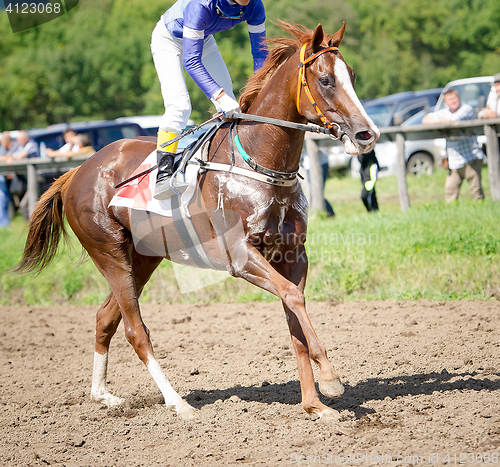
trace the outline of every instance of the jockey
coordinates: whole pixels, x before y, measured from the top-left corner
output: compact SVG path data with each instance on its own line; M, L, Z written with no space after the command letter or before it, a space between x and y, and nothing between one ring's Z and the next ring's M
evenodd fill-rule
M227 30L244 21L247 21L255 72L261 67L268 54L265 39L265 11L262 0L178 0L170 9L165 12L153 31L151 47L154 62L160 82L165 108L165 112L160 123L157 143L158 175L154 198L159 199L167 198L169 188L169 178L173 173L174 158L177 148L177 141L162 149L161 144L169 141L181 133L187 124L191 111L191 104L184 78L183 65L187 72L204 93L213 103L218 111L222 111L227 115L239 110L239 105L234 96L231 78L213 37L214 33Z

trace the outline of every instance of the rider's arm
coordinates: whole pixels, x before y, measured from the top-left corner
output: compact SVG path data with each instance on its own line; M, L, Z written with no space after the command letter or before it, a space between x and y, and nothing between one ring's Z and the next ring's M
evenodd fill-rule
M454 121L470 120L475 119L475 114L473 109L470 105L466 104L462 104L459 109L452 114L451 120Z
M268 51L266 41L265 23L261 23L263 24L256 26L248 25L251 48L254 64L254 72L261 68L264 62L268 55Z
M184 25L183 32L183 46L184 52L183 54L184 66L187 72L208 98L212 98L216 94L220 92L221 88L210 75L204 66L201 59L203 50L203 39L195 38L196 31L195 33Z
M220 92L221 88L209 74L202 62L202 57L205 34L205 30L209 25L211 14L205 5L200 2L189 2L186 7L183 13L184 26L183 27L183 58L184 66L187 72L209 99Z
M254 72L261 68L268 55L268 49L266 41L265 18L265 10L261 1L255 3L256 4L251 16L247 21L251 46L251 51L254 62Z

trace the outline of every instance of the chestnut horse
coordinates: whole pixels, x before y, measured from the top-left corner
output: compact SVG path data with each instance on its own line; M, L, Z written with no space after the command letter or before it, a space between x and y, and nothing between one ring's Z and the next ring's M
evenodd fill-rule
M149 331L142 319L138 300L145 285L164 257L176 261L171 241L163 257L141 254L134 246L130 208L109 206L118 183L128 178L155 148L156 142L143 137L112 143L98 152L79 167L61 176L41 198L30 220L29 233L19 271L41 270L53 260L61 234L65 236L64 214L69 225L111 287L111 292L97 313L95 347L91 397L109 407L123 402L107 390L106 381L109 344L119 324L123 319L126 338L150 372L164 397L166 406L183 418L192 418L196 411L179 396L169 383L154 355ZM311 359L320 367L319 389L326 397L339 397L344 391L338 374L332 366L306 312L304 294L308 264L304 245L307 220L307 202L298 182L279 186L239 174L208 170L198 175L198 191L209 214L223 207L228 212L237 213L243 227L241 236L229 247L234 254L230 255L216 241L205 250L212 264L279 297L283 305L298 365L303 407L307 413L319 417L337 413L321 402L315 388ZM341 134L346 151L352 154L366 153L373 148L380 133L363 109L353 89L354 74L337 49L344 35L345 25L333 35L325 34L320 24L314 31L282 22L282 26L292 37L272 40L276 44L262 68L250 79L240 99L242 112L299 123L326 124ZM238 121L239 142L259 165L276 172L293 173L298 169L304 138L304 131L254 122ZM246 161L234 157L229 124L225 123L217 132L210 145L208 161L249 169ZM210 217L210 224L198 225L194 215L194 227L212 240L218 236L216 222ZM197 204L195 199L189 206L191 214ZM308 87L303 85L301 73L308 83Z

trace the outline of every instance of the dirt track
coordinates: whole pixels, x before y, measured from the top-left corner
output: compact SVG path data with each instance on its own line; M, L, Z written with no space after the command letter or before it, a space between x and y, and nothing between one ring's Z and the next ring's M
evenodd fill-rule
M0 437L0 462L1 466L56 465L76 466L305 465L426 465L457 464L462 460L467 465L500 464L500 307L498 302L407 302L309 303L308 310L317 331L347 388L343 398L326 402L341 413L340 422L313 421L301 408L296 366L283 313L278 302L198 306L143 306L143 317L151 331L156 353L174 388L199 410L197 421L185 423L163 407L160 392L124 337L122 324L111 348L108 386L113 393L127 400L121 408L105 409L89 400L92 363L95 307L0 307L1 328Z

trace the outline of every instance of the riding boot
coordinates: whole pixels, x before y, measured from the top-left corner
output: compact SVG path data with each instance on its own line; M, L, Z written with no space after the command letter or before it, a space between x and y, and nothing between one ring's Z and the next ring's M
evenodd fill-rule
M179 135L175 133L161 130L158 132L157 147L157 158L158 170L154 196L155 199L160 200L166 199L170 197L172 193L170 183L170 178L174 172L174 159L176 155L177 145L177 141L164 148L161 145Z

